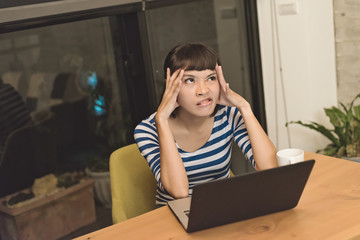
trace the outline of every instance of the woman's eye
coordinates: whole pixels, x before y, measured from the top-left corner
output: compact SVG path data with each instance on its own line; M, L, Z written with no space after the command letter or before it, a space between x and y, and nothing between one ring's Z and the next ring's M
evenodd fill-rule
M212 76L207 79L210 81L215 81L216 80L216 76Z
M194 79L192 78L188 78L183 81L186 83L193 83L194 81Z

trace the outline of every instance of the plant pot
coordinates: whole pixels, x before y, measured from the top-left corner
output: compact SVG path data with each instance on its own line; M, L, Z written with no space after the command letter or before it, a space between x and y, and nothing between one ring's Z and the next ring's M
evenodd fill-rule
M94 180L94 185L95 199L101 203L104 207L106 207L110 208L112 205L111 195L110 174L109 172L94 172L87 168L85 170L86 175Z
M13 240L19 240L58 239L82 227L94 222L96 218L93 190L93 179L87 179L62 191L53 194L15 208L10 208L0 203L0 239ZM18 194L18 192L0 199L1 203ZM21 192L27 193L31 192L31 188L20 191Z

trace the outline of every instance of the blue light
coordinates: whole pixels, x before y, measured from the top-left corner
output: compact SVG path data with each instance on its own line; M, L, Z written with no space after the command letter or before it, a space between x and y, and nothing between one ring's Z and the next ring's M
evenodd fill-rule
M99 98L95 100L95 105L94 107L95 115L100 116L106 113L105 104L105 100L103 96L99 96Z
M98 81L97 77L96 72L90 72L90 75L88 77L88 84L94 89L96 88Z

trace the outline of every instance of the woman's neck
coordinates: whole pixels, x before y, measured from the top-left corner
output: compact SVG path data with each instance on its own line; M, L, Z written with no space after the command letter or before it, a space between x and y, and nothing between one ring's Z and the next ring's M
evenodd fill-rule
M209 139L211 135L214 123L214 117L209 116L207 117L186 117L180 114L177 114L176 117L171 119L170 123L170 127L174 138L180 148L185 151L189 152L193 152L197 150L203 146Z
M212 128L214 116L213 118L212 116L200 117L195 116L185 113L179 112L173 120L174 123L180 127L189 131L195 131L195 132L203 129L204 128L209 128L209 124L210 124Z

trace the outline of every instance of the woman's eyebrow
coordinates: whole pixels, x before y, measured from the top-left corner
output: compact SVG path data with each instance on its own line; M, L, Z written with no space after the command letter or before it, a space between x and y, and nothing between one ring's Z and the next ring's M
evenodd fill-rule
M194 77L194 75L188 74L184 74L183 77Z
M184 74L183 77L195 77L195 75L189 74ZM214 72L206 76L206 78L211 76L216 75L216 72Z

